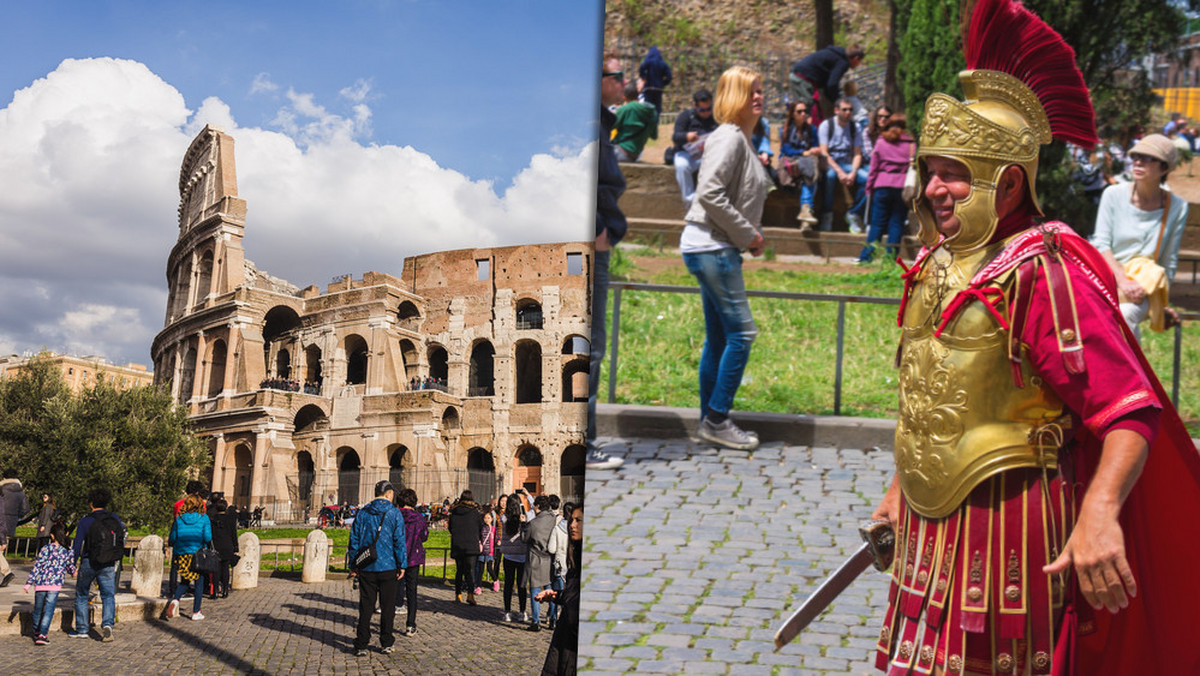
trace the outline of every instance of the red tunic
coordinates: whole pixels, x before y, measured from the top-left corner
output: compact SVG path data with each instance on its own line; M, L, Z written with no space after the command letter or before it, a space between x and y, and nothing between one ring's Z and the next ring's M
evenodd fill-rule
M1193 613L1200 604L1200 577L1191 570L1200 553L1200 531L1194 519L1200 512L1200 456L1118 311L1112 277L1097 251L1062 225L1048 226L1056 236L1044 240L1040 230L1022 234L973 280L972 287L985 288L999 275L1056 245L1071 285L1083 358L1061 351L1044 270L1038 269L1024 322L1009 323L1022 328L1020 338L1035 369L1074 415L1077 445L1062 476L1075 478L1074 488L1056 477L1047 488L1035 473L1011 473L1006 485L997 478L975 490L963 510L946 520L926 520L908 511L901 525L911 551L924 551L922 539L937 531L938 552L947 550L949 598L931 589L940 574L937 561L909 554L911 561L898 560L891 600L893 604L879 647L892 655L889 672L926 671L931 661L974 671L1025 671L1024 655L1049 647L1036 645L1040 618L1050 614L1050 605L1062 611L1051 632L1056 642L1052 674L1145 673L1200 673L1200 642ZM1026 508L1038 501L1054 521L1074 522L1072 503L1081 498L1099 461L1103 437L1114 429L1132 429L1153 443L1143 472L1123 507L1121 518L1128 557L1140 590L1128 608L1115 615L1088 607L1073 577L1064 599L1033 571L1038 556L1052 558L1055 538L1034 532L1031 539L1045 542L1029 550L1028 570L1019 577L1035 608L1022 618L1006 617L1004 556L985 555L986 617L973 616L966 591L980 564L966 553L980 540L971 540L968 514L990 514L991 524L1004 523L1013 504ZM933 645L928 662L920 652L927 643ZM1053 504L1042 502L1035 492L1047 496ZM1046 604L1046 612L1035 610L1038 603ZM1046 673L1047 665L1031 672ZM942 622L948 629L932 628Z

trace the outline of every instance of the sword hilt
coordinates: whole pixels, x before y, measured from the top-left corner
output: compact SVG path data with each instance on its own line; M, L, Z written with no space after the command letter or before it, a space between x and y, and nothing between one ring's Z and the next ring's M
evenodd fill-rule
M890 571L893 561L895 542L895 536L892 526L888 521L880 520L873 520L860 523L859 532L864 541L869 545L874 559L873 564L876 569L882 572Z

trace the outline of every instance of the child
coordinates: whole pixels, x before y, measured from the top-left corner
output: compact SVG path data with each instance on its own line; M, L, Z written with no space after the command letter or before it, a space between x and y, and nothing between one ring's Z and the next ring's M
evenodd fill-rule
M475 593L480 594L484 572L492 570L491 564L494 560L496 535L493 512L489 509L483 513L483 523L480 535L480 555L477 562L476 571L476 584Z
M906 118L903 114L896 114L889 117L873 153L866 188L871 197L872 208L867 242L856 263L867 263L872 260L876 246L886 226L888 255L893 259L897 256L909 209L902 197L902 193L913 151L913 140L905 134Z
M35 645L48 645L48 634L65 574L76 575L76 568L71 551L67 546L67 537L64 526L60 523L55 523L50 530L50 542L39 550L33 569L27 582L24 587L24 592L29 593L31 585L36 590L32 618Z

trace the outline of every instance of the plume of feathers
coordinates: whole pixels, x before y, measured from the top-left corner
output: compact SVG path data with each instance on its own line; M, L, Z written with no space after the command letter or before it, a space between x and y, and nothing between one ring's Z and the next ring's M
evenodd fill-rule
M1038 98L1047 113L1053 138L1091 149L1098 143L1093 110L1088 90L1076 64L1074 50L1046 23L1016 0L979 0L964 3L963 14L966 29L963 35L966 68L1000 71L1017 78L1026 84Z

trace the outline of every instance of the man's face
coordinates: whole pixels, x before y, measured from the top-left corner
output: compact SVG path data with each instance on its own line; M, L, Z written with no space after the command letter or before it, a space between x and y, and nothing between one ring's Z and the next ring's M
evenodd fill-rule
M604 63L601 84L601 92L602 104L606 106L619 105L625 100L623 92L625 83L624 74L618 60L610 59Z
M924 192L929 203L939 232L949 237L957 233L961 225L954 211L956 203L967 198L971 191L971 179L970 172L964 164L956 160L942 157L928 157L924 160L928 177Z
M838 104L835 112L839 123L843 125L847 124L850 121L853 110L853 108L851 104L847 102L843 102Z
M694 103L696 113L702 118L706 119L712 116L713 110L713 102L709 100L707 101L699 101Z
M849 59L849 68L856 68L863 62L863 57L857 56Z

